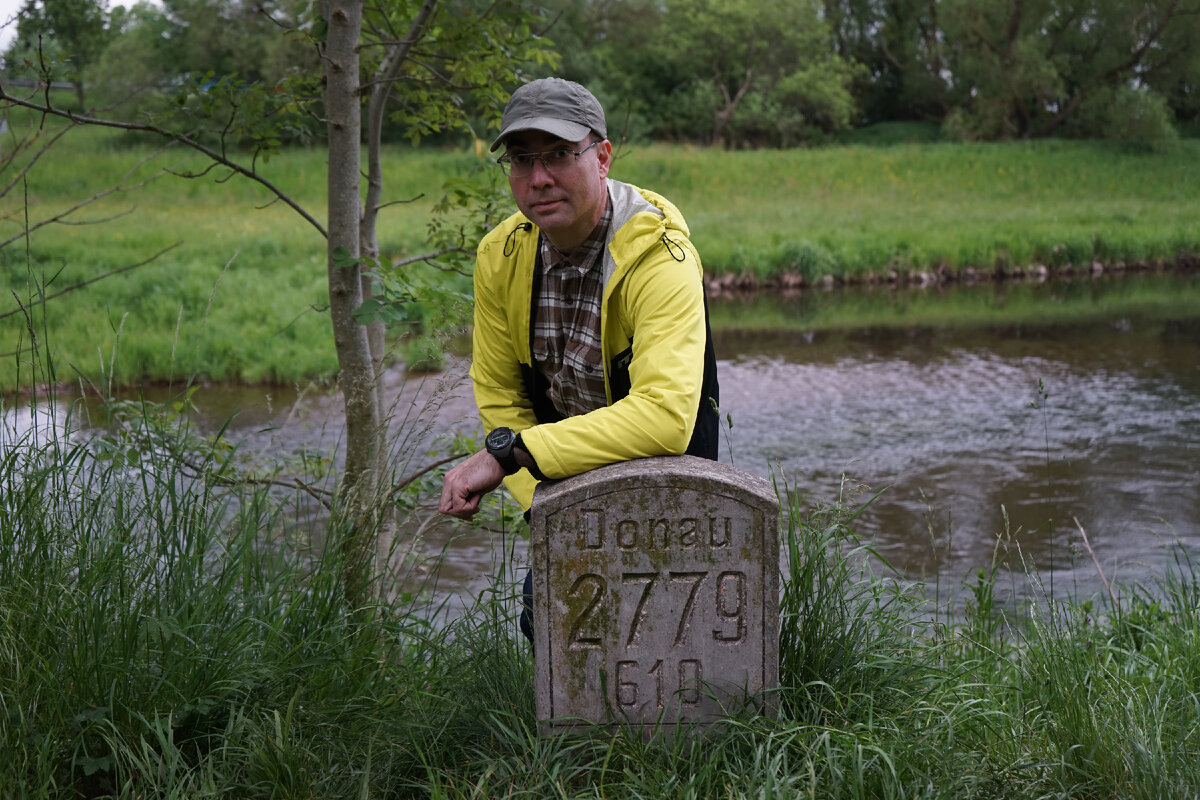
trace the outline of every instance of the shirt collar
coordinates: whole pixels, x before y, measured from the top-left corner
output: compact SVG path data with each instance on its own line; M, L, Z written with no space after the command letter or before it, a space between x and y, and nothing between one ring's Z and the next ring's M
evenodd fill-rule
M610 196L605 204L605 209L599 221L587 238L568 255L563 253L551 243L547 236L541 235L542 259L547 269L565 264L569 264L581 272L587 272L600 260L596 257L603 249L613 217L613 204Z

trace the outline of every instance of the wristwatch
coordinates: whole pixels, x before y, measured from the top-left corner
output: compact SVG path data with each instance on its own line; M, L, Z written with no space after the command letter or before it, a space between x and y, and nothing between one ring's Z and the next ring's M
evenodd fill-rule
M513 449L517 436L511 428L501 427L491 431L485 438L485 446L487 450L497 461L503 469L506 475L511 475L517 472L521 467L517 462Z

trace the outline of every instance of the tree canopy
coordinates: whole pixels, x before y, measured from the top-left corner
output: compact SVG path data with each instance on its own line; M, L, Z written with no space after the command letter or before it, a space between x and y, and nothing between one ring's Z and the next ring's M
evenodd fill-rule
M542 0L531 9L539 37L562 58L557 73L588 85L605 103L621 136L740 147L785 146L820 140L832 132L879 122L920 120L935 123L952 137L987 140L1055 136L1162 140L1200 121L1200 0ZM79 101L111 107L122 102L129 117L177 104L181 92L225 84L275 86L298 75L316 73L316 51L295 34L319 23L312 4L295 0L170 0L109 8L106 0L25 0L17 36L3 57L6 78L41 76L74 84ZM384 125L385 138L444 136L461 114L482 124L482 112L469 106L452 110L424 104L395 113ZM365 24L386 33L390 19L411 16L410 3L396 2L394 11L369 10ZM464 14L490 14L490 3L464 3ZM420 79L408 77L406 97L421 97ZM298 120L287 136L301 139L312 131ZM546 65L524 65L527 78L549 73ZM426 68L464 68L430 61Z

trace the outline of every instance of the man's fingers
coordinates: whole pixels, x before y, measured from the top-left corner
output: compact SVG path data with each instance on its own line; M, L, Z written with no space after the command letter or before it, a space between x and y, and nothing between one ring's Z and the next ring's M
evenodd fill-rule
M504 476L503 470L493 457L485 451L479 451L446 473L439 508L440 512L464 519L470 519L478 510L483 494L495 488Z
M472 494L467 488L460 485L454 485L447 483L444 488L439 507L440 512L460 517L464 510L468 513L468 518L477 511L481 496L477 494Z
M474 501L458 507L451 509L448 514L457 518L470 521L478 511L478 496L474 496Z
M463 503L447 511L446 513L457 518L469 521L478 511L482 495L477 494L471 496Z

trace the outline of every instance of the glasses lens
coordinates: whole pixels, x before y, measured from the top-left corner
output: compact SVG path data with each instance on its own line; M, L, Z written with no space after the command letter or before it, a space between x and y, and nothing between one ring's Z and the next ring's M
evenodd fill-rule
M575 151L567 148L559 148L542 154L543 161L549 168L555 168L564 166L575 157Z
M535 153L522 153L512 157L513 174L520 176L527 176L532 172L534 163L538 160L541 154Z
M547 170L555 170L564 168L573 162L576 158L594 147L596 142L579 152L566 147L562 147L539 153L525 153L511 154L500 157L497 161L508 175L519 177L527 177L532 173L535 162L540 160Z
M520 177L528 176L532 170L532 164L539 154L507 154L497 159L497 162L501 167L505 174Z

